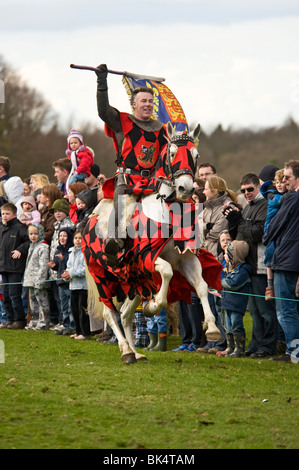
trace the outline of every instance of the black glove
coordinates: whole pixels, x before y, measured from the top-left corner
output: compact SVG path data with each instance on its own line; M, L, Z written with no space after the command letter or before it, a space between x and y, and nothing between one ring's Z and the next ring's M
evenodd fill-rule
M236 210L230 210L224 214L230 226L238 225L241 222L242 218L241 212Z
M206 226L206 228L208 231L212 229L214 225L214 223L207 223Z
M106 64L102 64L96 67L98 68L102 68L100 69L104 71L96 71L98 87L98 90L103 91L107 91L108 87L107 82L107 74L108 76L107 66Z

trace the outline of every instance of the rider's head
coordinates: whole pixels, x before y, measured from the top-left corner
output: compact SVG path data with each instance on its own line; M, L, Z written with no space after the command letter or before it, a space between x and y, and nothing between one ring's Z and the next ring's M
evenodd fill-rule
M131 104L134 110L134 114L137 119L143 121L149 121L151 118L153 110L153 101L154 93L152 89L147 87L141 87L133 90L131 98Z

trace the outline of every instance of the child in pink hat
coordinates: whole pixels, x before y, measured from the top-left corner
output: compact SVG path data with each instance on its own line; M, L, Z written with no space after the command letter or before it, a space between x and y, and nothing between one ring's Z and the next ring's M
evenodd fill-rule
M72 165L71 171L67 183L67 188L69 185L79 181L84 182L85 177L90 175L90 169L94 162L94 153L92 149L84 144L83 140L83 136L79 132L72 128L67 138L68 147L65 153L71 159Z

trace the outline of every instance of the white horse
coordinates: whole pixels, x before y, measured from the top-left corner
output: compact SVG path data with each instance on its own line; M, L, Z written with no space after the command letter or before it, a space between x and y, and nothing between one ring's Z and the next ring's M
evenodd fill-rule
M181 203L186 203L193 193L193 186L194 170L198 153L194 143L200 131L199 124L191 134L175 133L169 122L167 128L169 139L166 154L161 156L164 160L165 177L161 178L158 196L154 194L142 197L142 211L150 219L157 221L171 224L169 212L164 201L175 193L175 200ZM152 316L160 311L168 302L167 298L169 293L170 283L177 272L186 279L191 293L192 287L200 299L203 307L207 339L213 341L221 339L220 333L215 324L215 318L211 310L208 300L208 286L202 276L202 266L197 252L187 247L183 252L175 245L173 237L169 237L154 261L154 271L160 275L161 281L159 290L148 300L144 308L144 316ZM141 360L146 360L146 356L137 352L134 343L132 328L134 314L143 299L138 293L132 298L127 297L122 304L117 303L116 309L109 308L107 304L98 301L99 297L99 291L93 275L87 270L87 277L89 293L89 311L93 311L94 316L105 319L112 329L117 339L123 362L129 364ZM107 221L113 208L112 200L103 199L98 205L94 217L100 219L102 235L107 227ZM136 202L135 197L127 196L127 218L131 218ZM121 317L121 321L125 336L121 332L118 322L119 314ZM222 267L219 262L219 276ZM85 248L89 249L88 239ZM88 265L88 257L85 257Z

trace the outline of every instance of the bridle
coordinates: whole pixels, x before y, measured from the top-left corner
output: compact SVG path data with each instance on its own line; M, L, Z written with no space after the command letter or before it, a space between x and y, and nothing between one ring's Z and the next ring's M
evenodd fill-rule
M186 168L186 169L177 170L177 171L173 173L172 164L171 166L170 149L172 144L174 144L178 147L186 146L188 142L190 142L194 144L194 140L191 136L186 133L182 134L176 134L168 141L167 146L166 161L166 165L168 169L171 185L172 186L174 186L174 180L180 176L188 174L189 175L194 179L194 172L190 169Z

